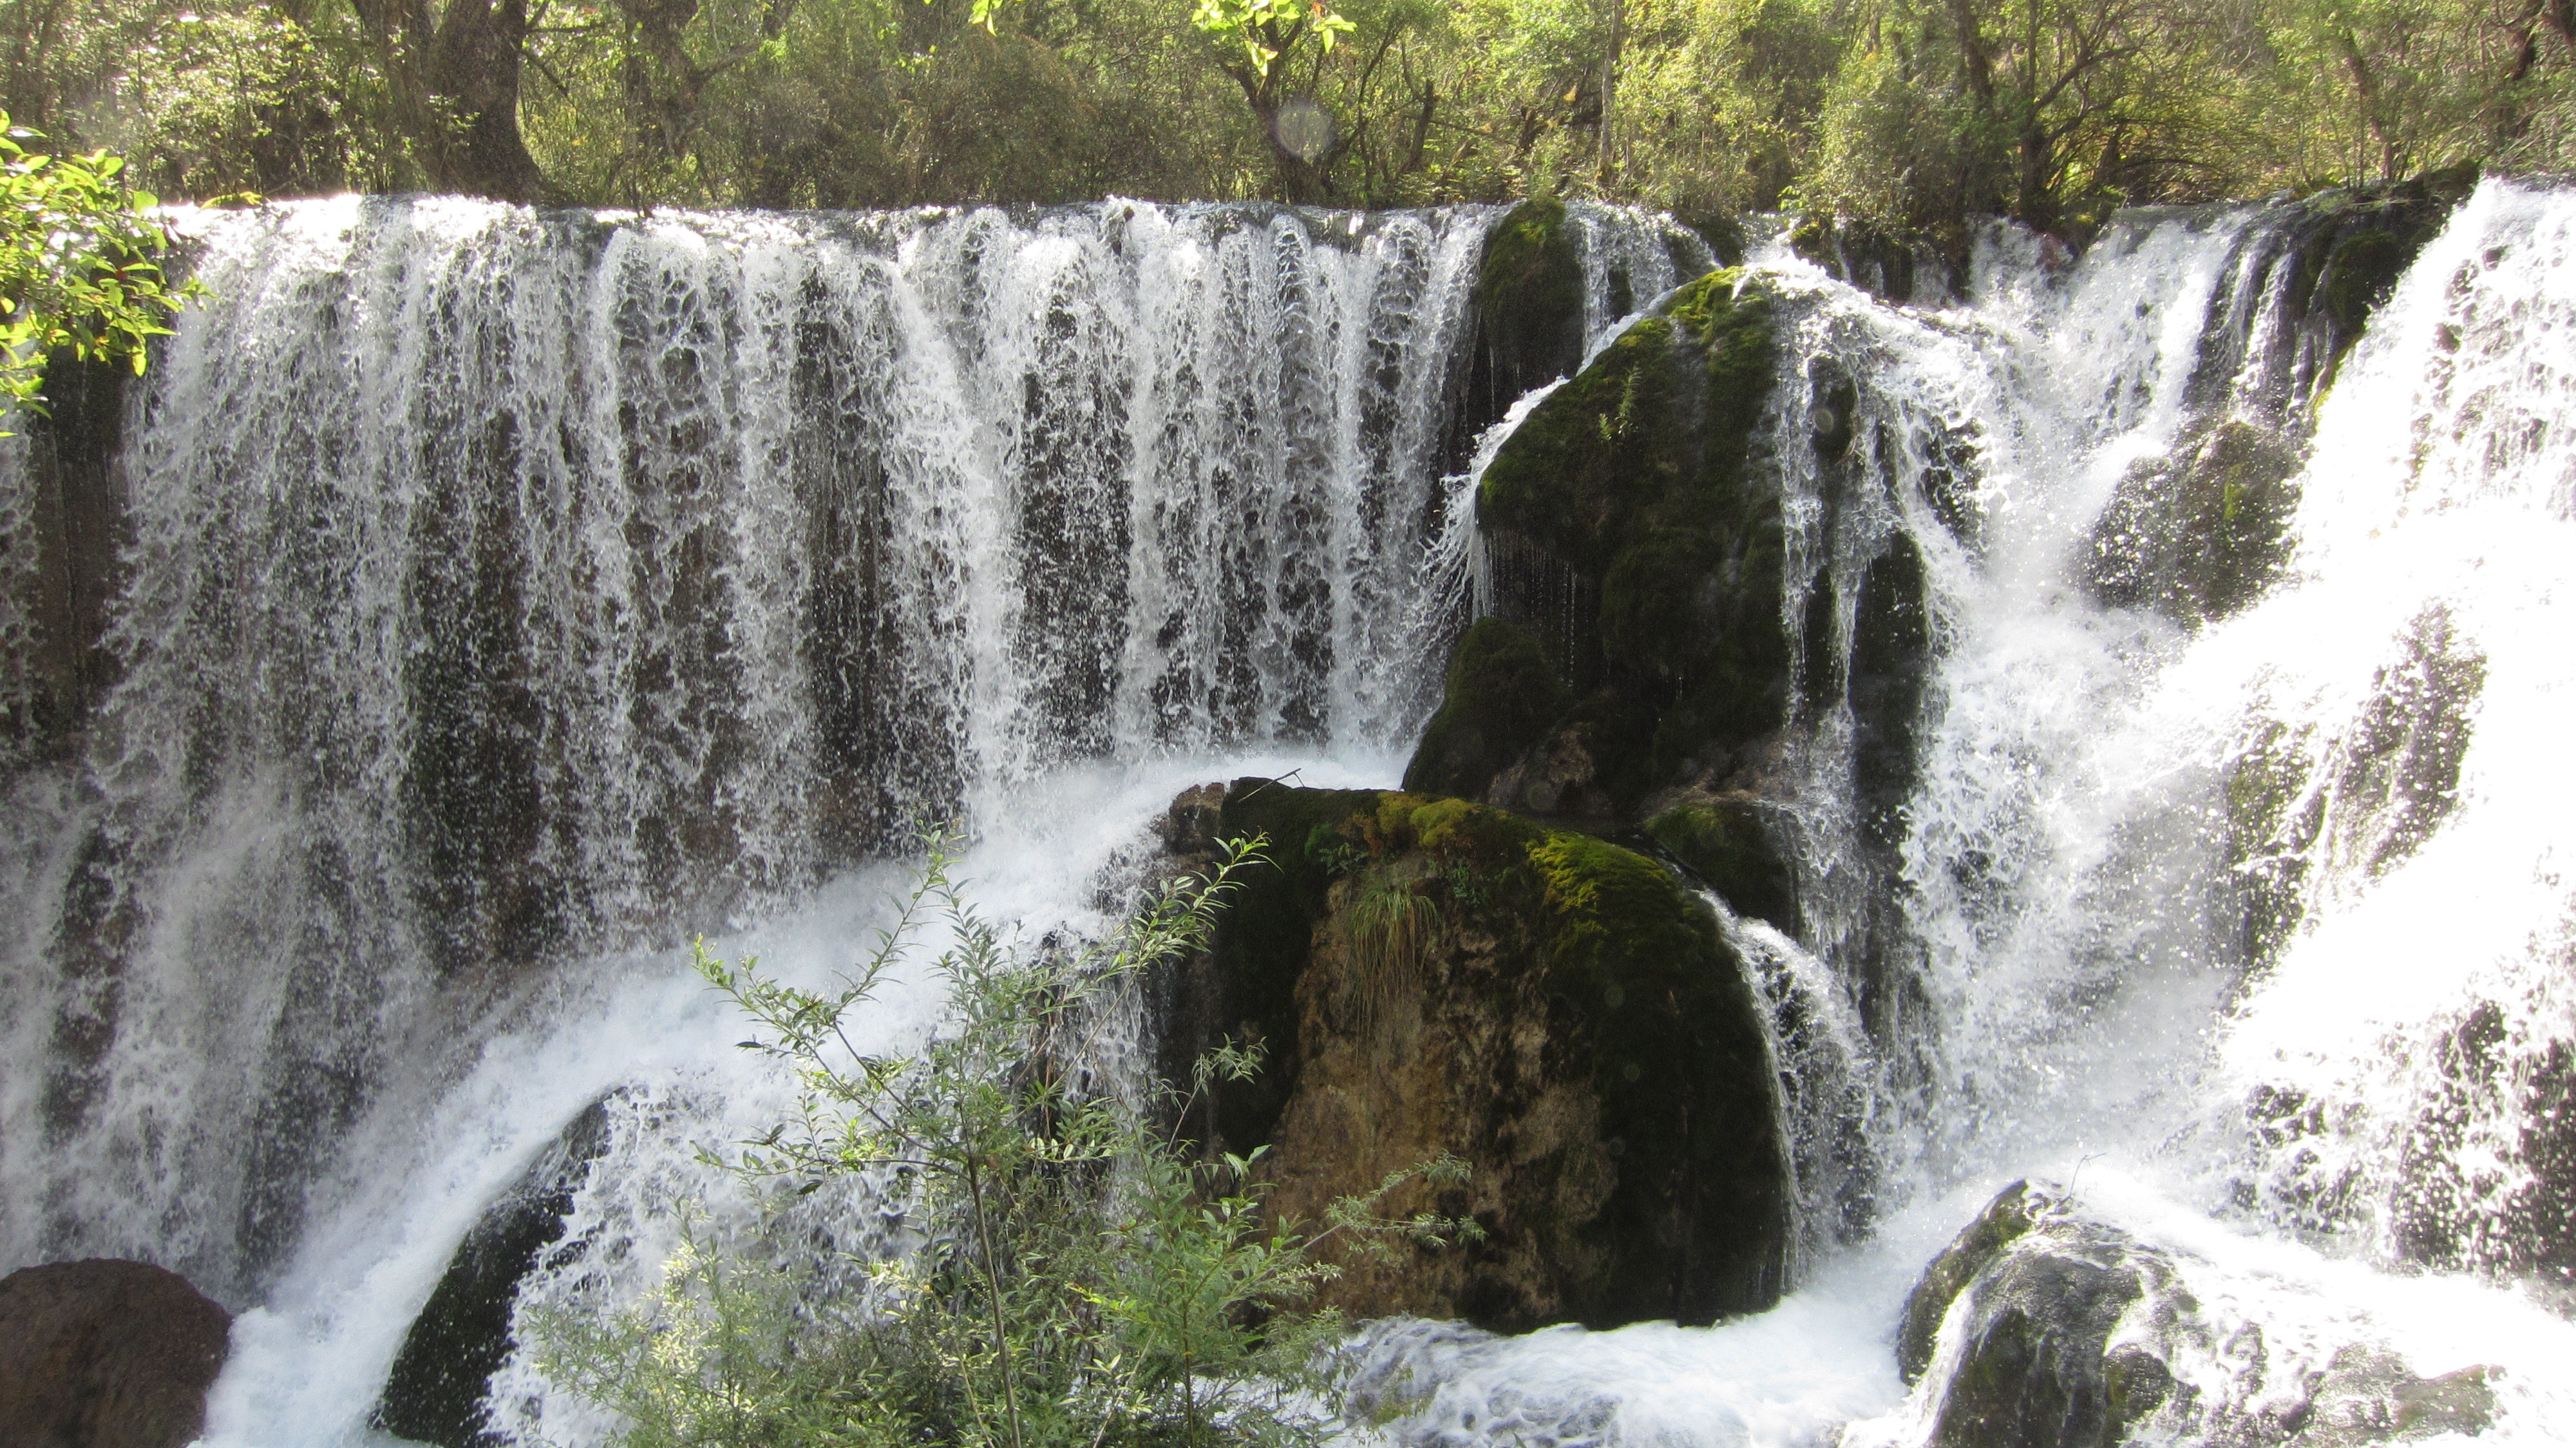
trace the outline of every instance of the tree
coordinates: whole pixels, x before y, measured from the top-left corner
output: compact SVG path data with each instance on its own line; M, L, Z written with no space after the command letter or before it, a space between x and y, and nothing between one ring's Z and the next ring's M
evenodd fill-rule
M521 202L551 199L552 191L526 145L519 124L520 81L530 26L526 0L359 0L349 0L389 92L398 127L412 145L417 163L431 188Z

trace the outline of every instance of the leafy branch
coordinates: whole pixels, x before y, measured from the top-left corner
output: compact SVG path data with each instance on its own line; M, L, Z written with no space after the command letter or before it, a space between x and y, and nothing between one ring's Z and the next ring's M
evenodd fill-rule
M49 353L66 352L76 360L127 362L138 376L145 368L150 338L169 334L168 319L203 290L196 282L172 288L155 258L170 245L167 230L152 213L157 198L123 184L124 160L105 153L57 156L27 149L38 133L12 125L0 111L0 399L40 409L43 372Z
M969 903L956 873L960 841L944 830L925 836L926 864L889 924L836 986L810 992L696 949L695 968L757 1026L743 1045L791 1069L800 1087L796 1111L718 1163L801 1197L832 1181L860 1183L918 1234L914 1248L855 1265L868 1286L853 1306L825 1286L753 1266L690 1234L663 1290L622 1323L554 1322L545 1327L547 1371L627 1415L632 1445L797 1441L879 1444L955 1443L973 1448L1104 1448L1127 1444L1315 1444L1325 1435L1312 1403L1335 1402L1325 1349L1340 1323L1300 1307L1339 1268L1313 1255L1328 1240L1380 1255L1402 1242L1435 1247L1477 1236L1475 1223L1424 1213L1395 1218L1381 1204L1410 1181L1462 1181L1465 1164L1445 1155L1333 1206L1315 1233L1264 1208L1263 1150L1202 1160L1173 1127L1204 1094L1261 1069L1259 1046L1223 1042L1196 1062L1189 1082L1123 1090L1099 1065L1117 997L1143 972L1206 945L1221 907L1260 857L1260 840L1230 842L1206 874L1162 881L1122 927L1096 943L1025 950ZM937 932L946 939L929 972L950 990L949 1022L908 1056L871 1054L856 1047L845 1024Z

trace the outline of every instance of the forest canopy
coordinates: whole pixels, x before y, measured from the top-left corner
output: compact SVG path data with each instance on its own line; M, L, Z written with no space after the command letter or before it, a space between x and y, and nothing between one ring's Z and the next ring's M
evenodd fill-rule
M1061 0L210 0L190 10L148 0L0 0L7 113L65 144L130 156L139 182L172 199L440 189L532 202L830 207L1073 200L1108 195L1392 206L1558 193L1639 202L1695 217L1784 207L1892 233L1999 210L2043 227L2080 225L2116 206L2385 179L2466 163L2511 169L2566 168L2576 134L2576 0Z

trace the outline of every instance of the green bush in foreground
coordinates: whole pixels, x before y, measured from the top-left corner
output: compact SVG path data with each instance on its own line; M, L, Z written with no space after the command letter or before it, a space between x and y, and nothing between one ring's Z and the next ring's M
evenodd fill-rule
M1117 933L1086 948L1022 951L967 904L954 877L956 840L934 836L919 882L860 970L835 993L811 994L697 951L697 968L762 1030L748 1046L791 1066L801 1082L799 1111L724 1164L798 1193L860 1177L929 1234L913 1253L857 1264L848 1288L794 1280L693 1235L669 1266L663 1288L633 1312L606 1322L559 1318L540 1325L545 1372L626 1416L628 1445L939 1444L1033 1448L1314 1442L1337 1403L1326 1350L1340 1323L1295 1309L1333 1270L1312 1249L1337 1236L1365 1251L1473 1235L1472 1223L1380 1215L1384 1195L1416 1175L1454 1181L1464 1165L1445 1156L1335 1205L1317 1233L1264 1214L1254 1156L1206 1162L1160 1126L1218 1079L1255 1072L1258 1050L1227 1046L1202 1059L1188 1088L1158 1082L1141 1100L1085 1076L1114 996L1139 973L1199 947L1258 848L1238 841L1206 876L1167 880ZM842 1023L937 922L952 941L930 968L952 991L950 1024L911 1057L871 1057L850 1048Z

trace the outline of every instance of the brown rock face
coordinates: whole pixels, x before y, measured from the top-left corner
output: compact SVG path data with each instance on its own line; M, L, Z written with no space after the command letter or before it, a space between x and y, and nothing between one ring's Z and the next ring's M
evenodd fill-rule
M180 1448L203 1430L206 1395L226 1356L230 1315L175 1273L142 1263L106 1258L28 1267L0 1280L0 1448Z
M1187 1080L1188 1056L1224 1037L1262 1040L1269 1060L1257 1080L1222 1091L1185 1125L1205 1148L1239 1152L1268 1144L1272 1211L1315 1230L1333 1203L1447 1151L1471 1164L1465 1184L1437 1189L1417 1182L1381 1203L1382 1212L1474 1218L1486 1235L1469 1245L1371 1255L1324 1250L1343 1270L1315 1302L1362 1318L1409 1312L1511 1332L1569 1320L1598 1328L1657 1318L1695 1322L1770 1307L1780 1293L1789 1206L1771 1067L1748 985L1708 912L1649 859L1586 835L1547 829L1485 806L1407 794L1302 790L1246 779L1215 804L1210 790L1183 796L1170 836L1207 830L1268 837L1267 861L1221 919L1215 951L1180 985L1167 1018L1164 1072Z

